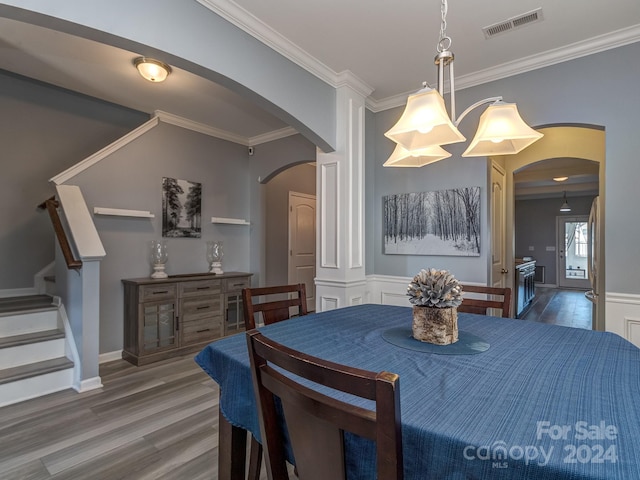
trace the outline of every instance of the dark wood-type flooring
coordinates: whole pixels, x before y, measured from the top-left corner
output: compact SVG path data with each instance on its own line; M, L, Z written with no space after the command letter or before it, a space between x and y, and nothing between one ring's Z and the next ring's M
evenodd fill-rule
M76 479L81 480L119 479L182 480L217 479L218 388L214 381L195 364L191 355L138 368L122 360L101 365L100 373L104 388L80 394L71 389L17 404L0 408L0 480Z
M580 290L572 290L543 287L536 287L536 295L532 305L522 318L524 320L571 327L588 329L592 329L592 304L584 295L585 292Z
M141 367L136 367L123 360L102 364L100 370L104 388L81 394L68 390L0 409L0 480L184 480L217 479L218 387L193 361L193 354ZM584 297L584 292L538 288L535 302L523 320L583 328L591 328L591 305Z

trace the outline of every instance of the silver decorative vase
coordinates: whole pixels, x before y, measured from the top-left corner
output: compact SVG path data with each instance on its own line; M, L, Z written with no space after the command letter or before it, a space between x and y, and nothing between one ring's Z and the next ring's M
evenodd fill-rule
M165 270L165 265L168 259L168 255L166 242L161 240L152 240L150 243L150 259L153 271L150 278L159 279L167 278L168 276Z
M209 263L209 273L218 274L223 274L224 272L222 269L223 245L223 241L207 241L207 259Z

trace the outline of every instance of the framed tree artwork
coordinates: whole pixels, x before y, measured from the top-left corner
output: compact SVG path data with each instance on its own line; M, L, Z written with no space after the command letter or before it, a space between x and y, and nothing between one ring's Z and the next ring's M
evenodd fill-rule
M383 197L384 233L384 254L480 256L480 187L466 187L447 190L413 193L396 194Z
M180 237L201 238L201 195L202 189L200 183L172 178L164 177L162 181L162 237Z

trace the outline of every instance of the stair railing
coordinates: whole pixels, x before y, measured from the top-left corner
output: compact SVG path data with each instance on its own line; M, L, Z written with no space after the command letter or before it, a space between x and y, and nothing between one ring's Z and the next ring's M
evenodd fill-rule
M38 206L39 209L47 210L51 219L56 237L58 241L68 269L73 269L78 270L82 268L82 261L75 258L73 253L64 228L58 213L59 202L53 196Z

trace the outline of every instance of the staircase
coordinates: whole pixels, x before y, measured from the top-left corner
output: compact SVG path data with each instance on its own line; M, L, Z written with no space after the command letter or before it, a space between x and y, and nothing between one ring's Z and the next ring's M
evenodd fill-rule
M72 387L74 377L73 362L67 357L71 357L58 307L50 295L30 295L17 297L0 298L0 407Z

